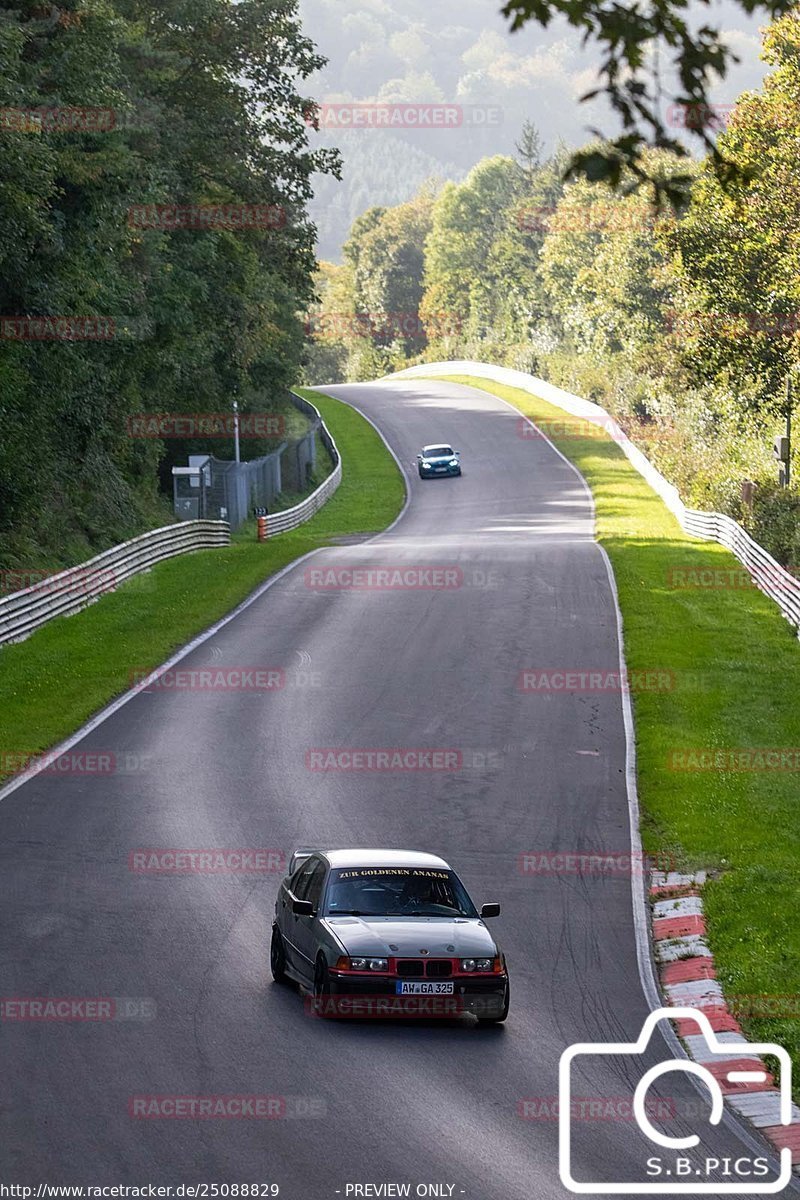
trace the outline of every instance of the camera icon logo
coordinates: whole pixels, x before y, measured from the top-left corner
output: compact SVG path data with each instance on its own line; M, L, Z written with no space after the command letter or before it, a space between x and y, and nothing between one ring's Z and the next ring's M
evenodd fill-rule
M582 1057L623 1056L635 1057L644 1054L659 1023L663 1020L689 1019L696 1023L708 1046L710 1065L716 1055L719 1067L732 1063L724 1078L731 1083L763 1082L766 1077L764 1069L754 1062L752 1070L735 1069L735 1061L770 1055L779 1060L781 1071L779 1108L781 1125L791 1124L791 1060L787 1051L778 1044L720 1041L702 1010L676 1007L658 1009L648 1014L637 1042L579 1043L568 1047L561 1056L559 1068L559 1170L562 1184L575 1194L639 1195L644 1194L678 1195L697 1194L774 1194L784 1190L792 1178L791 1149L781 1149L779 1177L766 1181L757 1181L752 1178L733 1182L718 1178L703 1180L701 1170L665 1171L671 1180L632 1182L588 1182L575 1180L572 1171L572 1087L573 1063ZM671 1072L680 1072L697 1077L704 1083L710 1098L709 1123L719 1126L724 1110L723 1092L717 1078L703 1063L676 1057L662 1061L651 1067L641 1076L633 1095L632 1108L635 1123L648 1140L668 1152L686 1151L700 1145L700 1136L671 1137L655 1128L647 1111L647 1094L654 1081ZM693 1181L679 1182L676 1176L692 1174ZM716 1158L706 1162L720 1163Z

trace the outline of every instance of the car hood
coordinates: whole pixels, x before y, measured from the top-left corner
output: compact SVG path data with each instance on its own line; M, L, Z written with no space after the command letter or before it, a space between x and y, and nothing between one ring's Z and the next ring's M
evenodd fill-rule
M364 955L420 958L422 949L429 951L424 957L493 957L497 952L496 943L483 922L476 918L413 918L333 916L324 918L324 923L343 945L350 956Z
M445 455L447 456L427 457L423 458L421 462L436 465L448 464L456 459L457 455Z

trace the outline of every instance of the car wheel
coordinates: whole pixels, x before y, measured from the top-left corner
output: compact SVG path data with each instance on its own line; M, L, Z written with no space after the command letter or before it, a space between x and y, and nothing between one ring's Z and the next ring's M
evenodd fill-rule
M421 479L425 479L426 477L425 473L421 470L418 471L419 476Z
M286 973L286 962L285 951L281 935L276 925L273 925L270 950L270 966L272 975L275 982L280 983L284 983L288 982L288 977Z
M479 1025L491 1025L504 1022L507 1018L509 1010L510 1000L510 990L508 984L505 990L504 997L501 1008L496 1015L481 1017L478 1018Z
M320 955L317 959L315 966L313 988L313 993L315 998L320 998L331 994L331 987L327 964L324 958Z

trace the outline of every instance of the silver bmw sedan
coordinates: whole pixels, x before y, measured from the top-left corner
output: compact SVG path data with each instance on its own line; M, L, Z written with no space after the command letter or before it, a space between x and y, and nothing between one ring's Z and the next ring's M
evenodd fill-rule
M460 880L445 860L425 852L375 849L323 850L304 848L293 853L276 901L271 944L271 970L276 983L294 980L310 992L311 1011L320 1016L455 1016L471 1012L482 1024L505 1021L509 1007L509 983L505 959L484 921L499 914L500 905L489 902L478 911Z

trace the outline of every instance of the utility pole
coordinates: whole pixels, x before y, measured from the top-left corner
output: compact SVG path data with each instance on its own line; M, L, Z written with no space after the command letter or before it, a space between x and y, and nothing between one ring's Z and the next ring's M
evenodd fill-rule
M790 486L791 458L791 435L792 413L791 373L787 373L786 386L786 437L787 441L785 467L785 486Z
M239 421L238 400L233 400L234 422L235 463L240 463Z
M774 443L774 457L781 464L779 468L779 484L783 487L788 487L790 483L791 469L791 436L792 414L792 397L791 374L787 372L786 383L785 422L785 433L775 438Z

